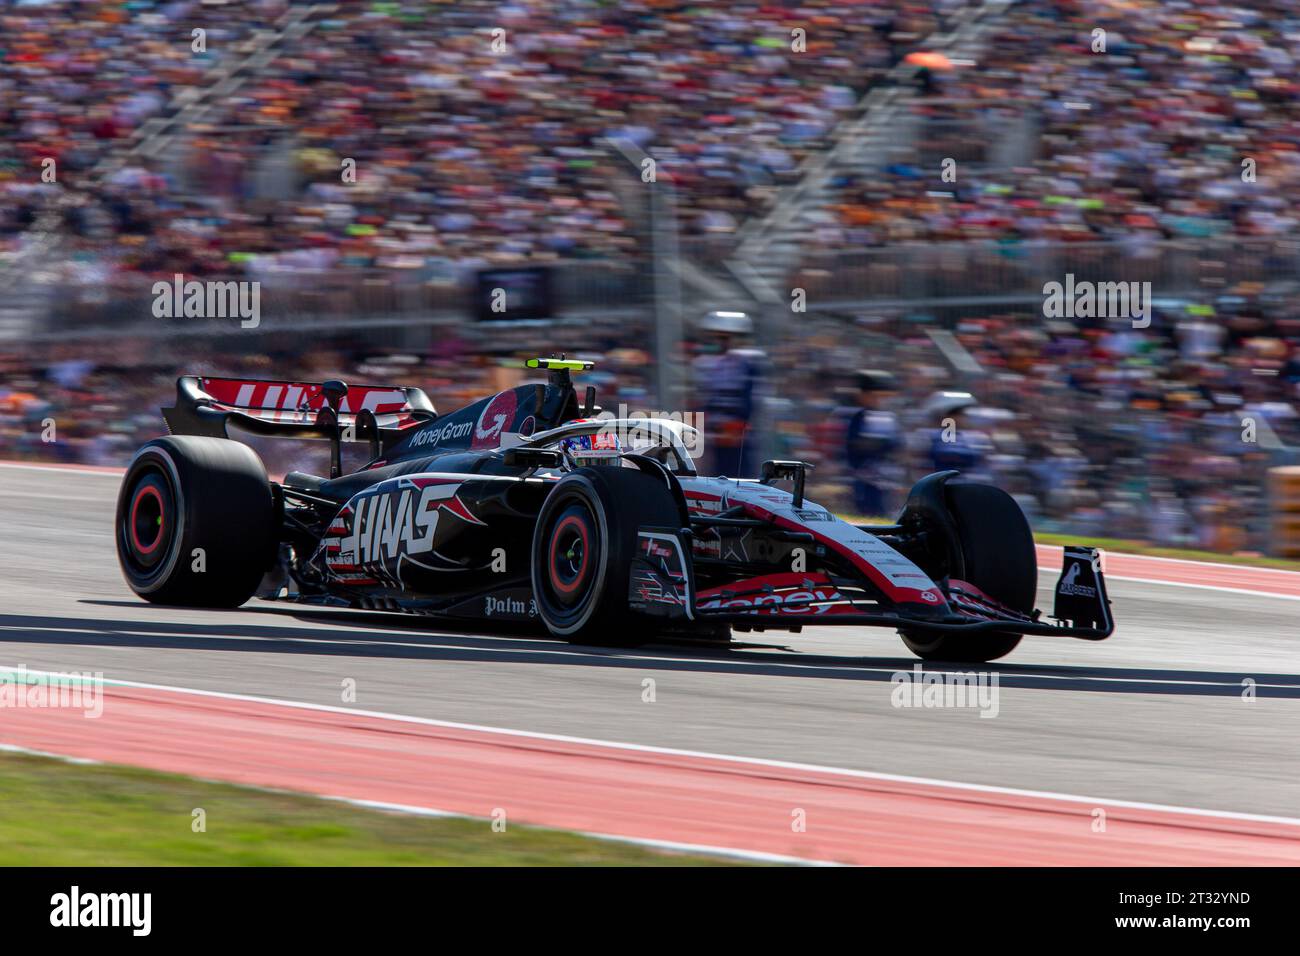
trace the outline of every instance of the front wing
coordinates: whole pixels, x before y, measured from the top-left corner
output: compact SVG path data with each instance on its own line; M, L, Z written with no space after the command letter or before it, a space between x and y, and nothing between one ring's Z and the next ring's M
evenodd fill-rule
M1102 552L1092 548L1067 546L1064 550L1062 571L1056 586L1053 614L1045 621L1039 610L1027 615L1004 606L967 582L951 580L944 587L952 612L924 616L878 599L871 588L859 581L823 573L782 572L738 581L725 586L698 591L694 579L690 543L679 529L642 527L629 581L628 606L647 616L677 621L725 623L744 626L781 629L815 625L858 625L903 628L914 626L937 632L1008 632L1103 640L1114 630L1102 567Z

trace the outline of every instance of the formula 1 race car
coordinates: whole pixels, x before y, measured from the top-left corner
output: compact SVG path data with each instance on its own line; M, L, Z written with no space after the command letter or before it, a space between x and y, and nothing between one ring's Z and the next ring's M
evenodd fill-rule
M717 638L736 631L798 630L807 625L873 625L896 629L913 652L925 659L972 662L1001 658L1027 634L1102 640L1114 630L1097 551L1067 546L1051 622L1034 609L1038 575L1034 541L1019 505L996 487L959 481L955 471L930 474L915 485L895 524L852 525L803 497L808 464L767 460L757 480L698 476L689 450L695 431L682 422L660 418L615 419L598 412L592 387L580 405L570 374L592 363L536 358L525 366L548 371L548 382L510 388L441 417L418 388L262 381L186 376L178 380L176 405L162 410L170 435L145 443L126 470L117 505L115 535L121 568L132 590L150 602L197 607L235 607L253 597L434 615L463 620L533 622L572 642L629 647L666 631ZM252 447L228 437L230 431L329 441L330 476L290 472L276 482ZM348 441L368 444L368 463L344 475L341 450Z

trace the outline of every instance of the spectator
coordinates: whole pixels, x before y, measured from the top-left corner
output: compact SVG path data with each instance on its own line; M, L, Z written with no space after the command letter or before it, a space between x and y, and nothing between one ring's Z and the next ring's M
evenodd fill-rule
M753 323L745 313L716 311L708 314L700 323L702 354L694 362L694 376L699 395L699 406L704 415L707 446L712 457L712 470L727 477L754 477L756 470L753 462L760 437L748 434L755 415L764 356L761 351L742 345L753 333Z
M888 492L892 490L893 476L892 459L902 444L900 427L896 416L888 407L896 395L894 375L878 370L864 370L857 373L858 409L849 420L845 438L845 460L852 478L853 498L856 515L876 517L889 514Z

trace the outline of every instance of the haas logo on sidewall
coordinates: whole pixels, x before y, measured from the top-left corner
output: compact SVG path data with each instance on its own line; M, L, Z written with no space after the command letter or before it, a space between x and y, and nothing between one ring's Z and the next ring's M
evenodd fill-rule
M495 447L499 444L502 434L514 419L517 409L517 399L514 391L504 391L499 393L488 403L475 426L471 445L473 449Z

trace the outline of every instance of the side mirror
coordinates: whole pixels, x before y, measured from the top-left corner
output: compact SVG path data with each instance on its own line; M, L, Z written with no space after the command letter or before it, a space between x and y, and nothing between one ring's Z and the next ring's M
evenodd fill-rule
M563 462L563 456L560 451L553 449L518 447L512 447L504 451L503 456L504 463L509 466L534 469L543 468L559 468Z
M807 470L813 468L811 464L800 461L774 460L767 460L762 463L761 470L761 483L770 484L774 481L779 480L790 479L794 481L794 506L798 508L803 506L806 475Z

